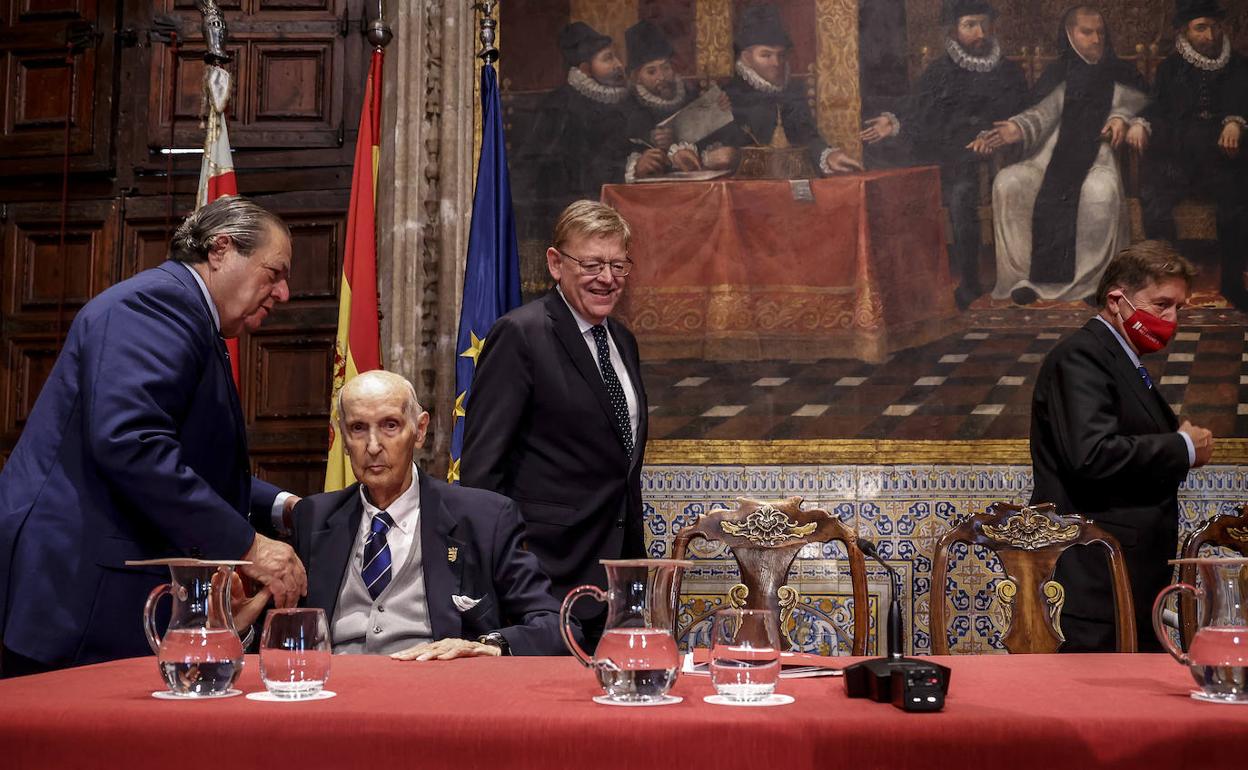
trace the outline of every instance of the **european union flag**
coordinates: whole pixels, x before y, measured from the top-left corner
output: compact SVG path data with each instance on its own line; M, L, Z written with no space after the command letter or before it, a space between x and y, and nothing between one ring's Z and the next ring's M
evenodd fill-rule
M485 335L498 318L521 303L518 250L505 148L500 99L494 67L488 61L481 70L482 139L471 221L457 345L456 389L448 482L458 482L466 411L469 407L469 395L477 358L486 342Z

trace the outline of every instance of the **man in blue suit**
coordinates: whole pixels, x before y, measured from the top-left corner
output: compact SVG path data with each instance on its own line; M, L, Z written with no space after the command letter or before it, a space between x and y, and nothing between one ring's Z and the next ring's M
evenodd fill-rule
M360 482L340 491L309 496L296 507L293 517L297 552L309 571L307 606L325 609L335 653L387 654L400 659L426 660L489 655L552 655L566 652L559 630L558 604L535 556L524 548L525 530L516 503L493 492L448 485L419 472L413 461L415 449L423 443L429 419L409 382L397 374L372 370L354 378L340 391L335 411L353 472Z
M251 479L244 422L223 339L258 327L277 302L287 301L291 250L289 231L277 217L247 199L228 196L199 209L179 226L171 243L171 260L108 289L86 304L77 317L15 449L0 475L0 635L6 676L149 653L140 615L149 590L169 578L166 568L126 569L125 560L181 556L252 561L243 572L262 583L280 606L292 606L306 590L306 576L291 547L258 533L249 520L249 508L270 515L277 489Z

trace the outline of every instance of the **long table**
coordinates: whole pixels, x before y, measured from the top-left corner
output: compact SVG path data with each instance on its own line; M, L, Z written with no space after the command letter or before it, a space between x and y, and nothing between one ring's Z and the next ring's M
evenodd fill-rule
M880 363L897 350L930 342L960 328L943 235L939 172L936 166L866 172L806 181L725 180L603 186L602 199L623 213L633 229L632 254L635 264L617 312L637 336L645 359L694 358L725 361L851 358Z
M841 678L782 680L778 690L796 697L792 705L766 708L714 707L701 699L714 691L707 677L681 676L672 692L685 700L672 706L634 708L599 705L589 699L598 692L594 676L570 658L489 658L420 663L365 656L335 656L328 687L339 695L323 701L272 703L236 698L174 702L151 697L161 685L154 658L132 659L0 682L0 768L104 767L177 769L238 767L323 768L687 768L973 768L1244 768L1248 762L1248 707L1201 703L1187 696L1194 685L1188 673L1165 655L1130 655L992 655L937 658L954 670L944 712L912 715L888 705L846 698ZM261 690L257 660L249 655L240 683L245 692Z

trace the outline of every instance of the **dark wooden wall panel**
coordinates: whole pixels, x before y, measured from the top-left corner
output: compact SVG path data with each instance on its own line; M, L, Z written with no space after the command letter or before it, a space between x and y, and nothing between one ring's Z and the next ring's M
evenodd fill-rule
M165 261L172 229L192 207L200 162L198 155L165 156L173 123L175 147L196 148L202 146L202 40L194 0L0 0L0 336L5 368L0 383L0 459L8 455L54 361L62 338L81 305L105 287ZM235 87L228 119L239 188L282 216L292 233L291 301L277 308L261 330L240 340L241 395L257 474L302 495L321 489L328 441L328 401L354 142L367 65L367 47L359 28L364 0L225 0ZM68 23L90 23L100 34L73 58L78 98L70 105L64 42ZM71 164L64 250L61 246L61 158L67 109L71 118ZM180 20L181 47L175 76L170 47L147 34L162 13ZM135 33L119 38L113 33L120 12L120 27Z

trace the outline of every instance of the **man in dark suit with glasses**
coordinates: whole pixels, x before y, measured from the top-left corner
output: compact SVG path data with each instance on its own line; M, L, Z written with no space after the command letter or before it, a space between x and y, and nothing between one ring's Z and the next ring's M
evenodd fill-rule
M644 556L640 471L646 441L647 409L636 339L620 321L609 317L621 295L633 264L629 256L630 228L613 208L585 199L570 204L559 217L547 256L548 270L558 284L549 293L501 317L487 335L477 366L467 413L460 473L464 485L493 490L514 499L522 509L529 547L549 575L558 599L580 584L607 585L599 559ZM588 642L595 643L602 631L606 608L582 602L576 606Z

